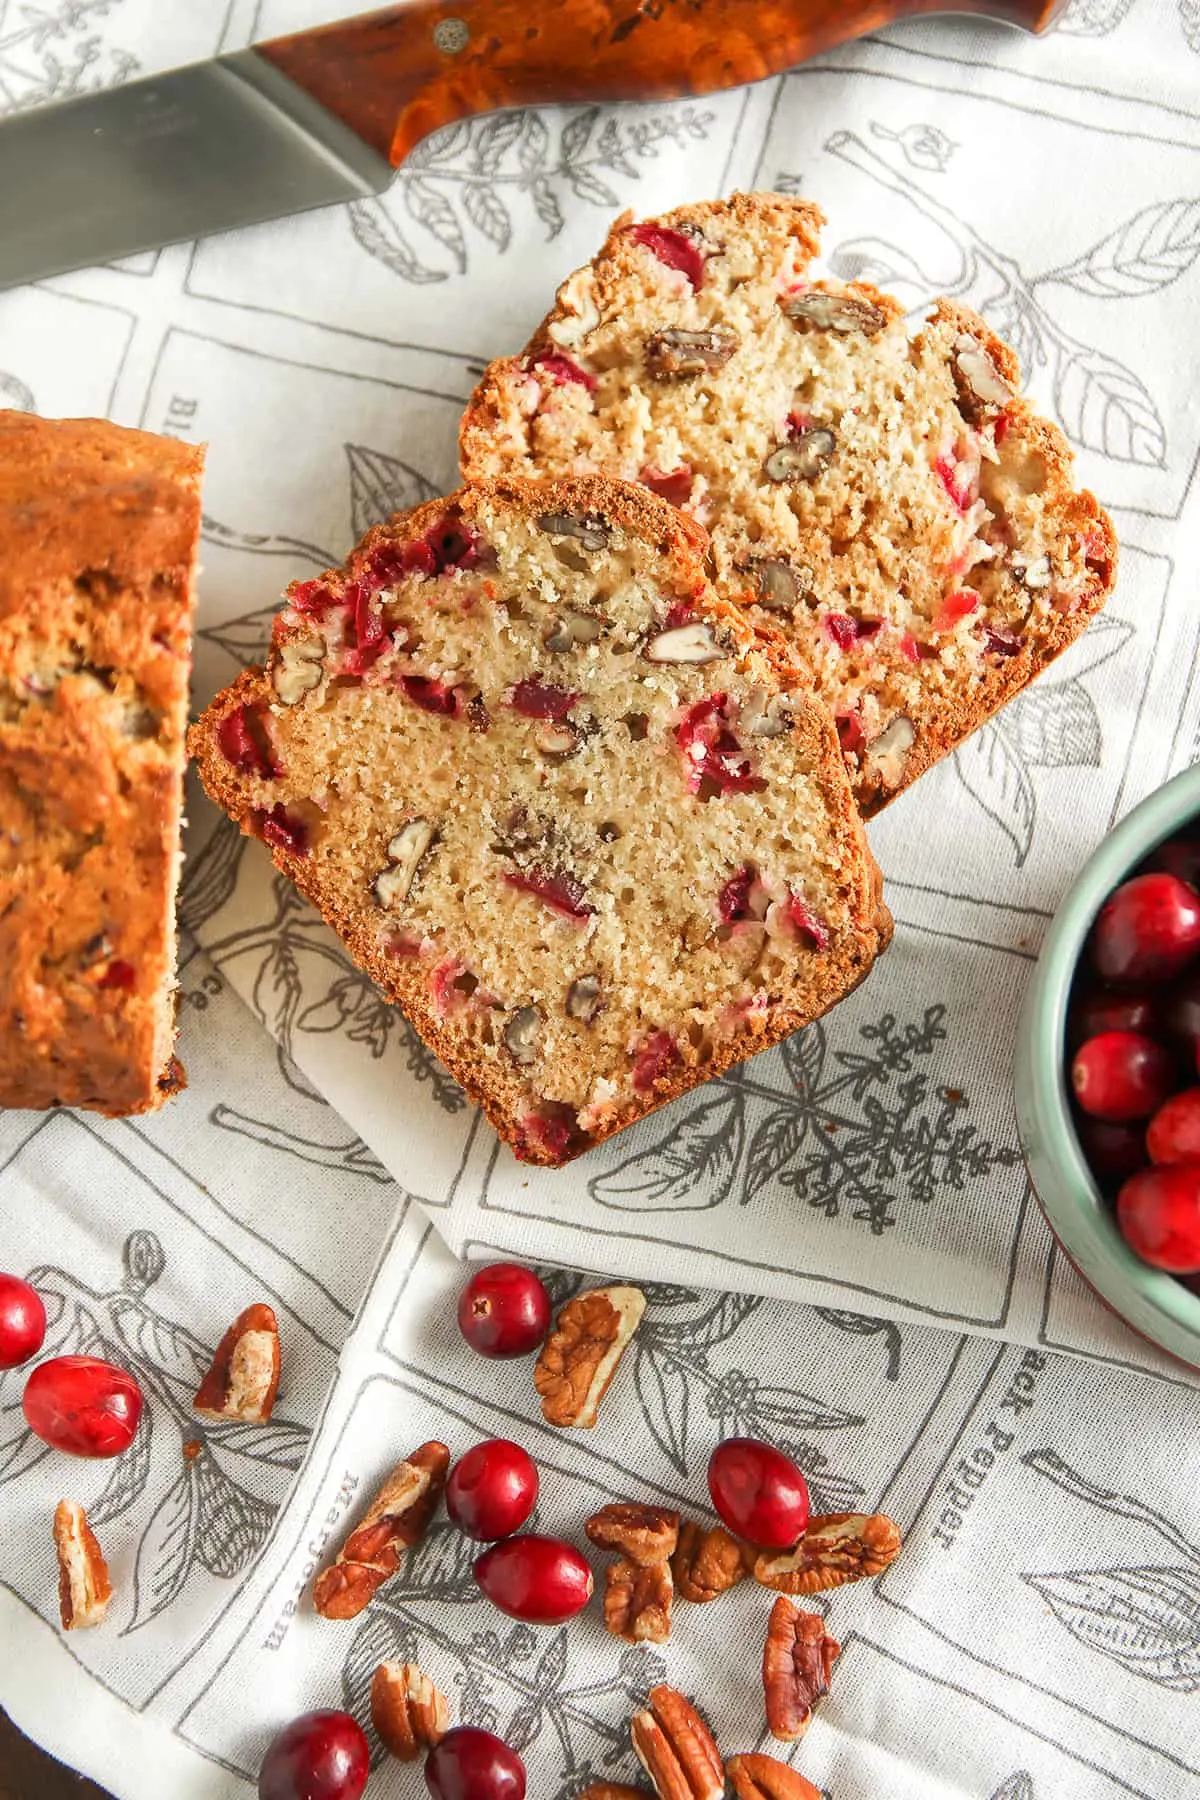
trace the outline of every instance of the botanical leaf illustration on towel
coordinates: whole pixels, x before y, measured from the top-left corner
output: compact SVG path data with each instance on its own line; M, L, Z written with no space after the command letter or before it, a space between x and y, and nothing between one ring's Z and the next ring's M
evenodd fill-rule
M97 1530L137 1508L140 1534L135 1563L133 1605L122 1635L139 1630L165 1611L199 1573L232 1581L254 1564L307 1447L309 1428L279 1415L260 1425L201 1422L191 1410L192 1399L211 1358L211 1350L154 1305L150 1291L166 1269L166 1256L155 1233L138 1229L125 1240L122 1283L108 1292L93 1288L60 1267L41 1266L27 1276L46 1302L49 1319L46 1355L96 1355L131 1371L149 1401L131 1450L112 1462L106 1485L87 1513ZM21 1412L19 1371L0 1377L0 1486L15 1481L52 1452L26 1428ZM157 1440L166 1431L170 1446Z
M1003 1782L991 1797L991 1800L1036 1800L1034 1785L1031 1777L1026 1771L1020 1770L1015 1772Z
M1134 638L1134 627L1125 621L1101 613L1071 652L1067 673L1052 668L965 741L954 753L953 766L960 782L1010 841L1016 866L1023 867L1033 846L1037 820L1035 769L1100 768L1103 752L1102 717L1083 680L1124 648Z
M939 285L949 297L967 297L1020 355L1026 378L1043 368L1049 373L1053 405L1070 440L1118 462L1162 469L1167 455L1166 429L1155 402L1138 375L1110 353L1071 336L1046 307L1045 290L1059 284L1096 298L1129 300L1158 292L1189 273L1200 253L1200 199L1182 198L1155 203L1129 218L1071 263L1030 276L905 170L895 168L854 133L839 130L828 139L826 149L911 204L938 227L958 258L958 273ZM915 268L911 258L873 239L842 244L830 259L831 271L841 279L871 278L881 263ZM928 300L937 286L917 269L917 300ZM890 279L912 279L896 272Z
M504 253L512 243L519 207L530 206L551 239L564 227L564 208L572 198L614 212L622 206L621 186L641 179L641 164L657 158L664 146L682 147L707 139L715 115L688 105L652 113L632 108L610 113L597 106L568 111L555 132L539 110L515 111L446 126L419 144L409 155L385 198L351 202L347 215L353 238L366 253L402 279L417 285L440 282L467 269L473 242L483 240Z
M1080 36L1105 36L1117 28L1136 4L1136 0L1073 0L1064 13L1050 29Z
M557 1746L559 1765L545 1800L573 1800L591 1781L632 1779L627 1720L629 1712L644 1703L649 1689L668 1675L664 1658L644 1646L623 1650L608 1678L572 1676L570 1664L570 1635L566 1629L536 1632L524 1624L508 1625L483 1601L470 1571L477 1548L449 1525L436 1526L379 1595L357 1629L342 1668L344 1706L369 1729L369 1692L374 1669L384 1660L409 1660L451 1675L440 1683L455 1694L454 1711L477 1726L498 1733L519 1753L544 1735ZM477 1609L468 1621L461 1616L467 1606Z
M32 412L36 410L36 404L33 392L18 376L0 370L0 405L10 410Z
M105 47L98 33L99 25L112 10L113 0L51 0L43 5L22 7L6 30L0 22L0 115L59 101L129 80L139 67L138 59L122 49Z
M817 1022L784 1042L778 1053L791 1087L781 1090L760 1079L756 1068L743 1068L639 1129L638 1138L654 1132L653 1141L587 1184L593 1200L616 1210L708 1208L737 1194L740 1205L751 1204L782 1187L830 1219L851 1218L878 1235L895 1225L899 1182L907 1197L928 1205L940 1191L959 1192L994 1169L1019 1165L1019 1150L983 1139L965 1117L970 1102L958 1086L934 1084L920 1065L947 1039L944 1005L927 1008L921 1021L900 1027L892 1013L859 1029L860 1047L829 1052L824 1024Z
M1101 1488L1068 1465L1054 1450L1048 1448L1027 1452L1021 1459L1027 1467L1103 1513L1148 1527L1183 1559L1169 1566L1143 1564L1023 1575L1023 1579L1039 1593L1061 1625L1082 1645L1120 1664L1128 1673L1178 1692L1200 1692L1200 1547L1191 1543L1172 1521L1140 1499Z
M871 134L878 139L897 143L908 163L916 168L944 173L958 147L940 128L926 123L913 124L897 132L878 122L872 122L870 126Z
M714 1437L747 1436L769 1439L790 1454L806 1472L818 1511L851 1509L863 1491L857 1483L830 1473L830 1459L814 1440L821 1432L858 1427L864 1419L802 1390L765 1383L734 1364L725 1367L729 1348L741 1328L758 1315L764 1304L761 1297L730 1294L716 1297L646 1285L648 1311L631 1349L635 1387L649 1434L682 1478L688 1477L710 1452Z
M356 968L332 931L282 875L272 880L273 911L257 923L205 944L206 954L220 971L235 963L250 963L252 980L238 984L257 1016L278 1042L281 1070L289 1084L308 1094L312 1091L297 1067L297 1036L338 1032L369 1050L374 1061L403 1050L407 1072L429 1087L433 1099L446 1113L460 1112L467 1104L462 1090L423 1043L400 1010L387 1001L368 975Z

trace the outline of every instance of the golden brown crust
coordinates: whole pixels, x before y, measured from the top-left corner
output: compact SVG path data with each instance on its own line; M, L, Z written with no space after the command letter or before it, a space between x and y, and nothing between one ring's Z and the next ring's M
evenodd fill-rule
M173 1058L174 894L178 868L194 571L200 524L201 450L98 420L53 421L0 411L0 967L0 1106L42 1108L61 1103L119 1115L153 1110L182 1084L182 1072Z
M1087 558L1096 575L1078 601L1024 639L1017 653L987 659L974 678L947 698L943 690L912 723L913 741L897 768L881 768L865 756L848 756L856 800L863 817L869 818L1015 696L1073 642L1110 596L1115 582L1117 547L1113 525L1093 495L1072 485L1073 452L1058 427L1038 416L1025 400L1015 399L1006 406L1009 440L1044 463L1048 539L1091 541L1096 548ZM529 473L529 448L514 435L513 389L533 357L572 353L578 340L602 318L621 313L629 302L630 264L629 231L634 216L628 212L617 219L589 268L576 271L558 289L555 303L518 356L498 359L486 369L464 413L460 430L460 461L470 480L494 472L507 461ZM685 205L646 223L668 228L715 226L714 237L748 232L792 240L799 278L818 251L824 215L809 202L771 193L738 193L726 201ZM1018 356L971 308L942 299L935 305L925 333L964 334L982 347L1001 380L1016 390L1021 374ZM868 283L836 288L878 308L889 325L904 317L900 304ZM744 583L726 588L733 602L749 599ZM582 294L580 277L592 276L595 287ZM821 291L831 284L814 281L810 291Z
M453 508L469 520L476 506L500 503L531 519L553 512L596 513L660 549L670 581L698 615L713 620L745 656L753 656L788 693L800 749L841 841L853 846L847 875L849 925L825 959L820 978L798 992L796 1003L750 1019L719 1042L701 1068L698 1054L683 1043L678 1064L648 1092L621 1102L582 1139L576 1136L562 1153L527 1139L520 1123L529 1098L516 1078L502 1089L491 1066L437 1013L425 972L386 952L375 924L348 909L344 896L324 876L319 862L272 843L272 858L342 937L355 961L402 1010L504 1139L526 1160L555 1167L750 1054L769 1047L814 1018L864 977L891 934L891 919L881 900L881 877L867 847L847 780L833 723L776 634L755 630L736 607L716 596L706 582L701 560L708 538L698 525L643 488L597 476L532 483L507 477L478 483L373 528L347 561L351 574L384 545L415 540ZM215 734L222 719L242 706L270 707L276 700L269 669L244 670L193 726L188 742L207 792L248 833L257 834L251 785L217 750ZM273 641L273 655L302 633L280 624Z

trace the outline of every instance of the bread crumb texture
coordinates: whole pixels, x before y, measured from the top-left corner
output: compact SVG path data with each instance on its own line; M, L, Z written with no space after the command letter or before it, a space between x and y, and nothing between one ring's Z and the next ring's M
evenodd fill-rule
M815 1018L863 978L891 932L830 717L778 640L716 597L705 575L706 534L646 489L593 477L572 481L486 480L373 529L340 570L290 588L265 667L244 672L194 726L190 743L209 793L257 836L526 1161L559 1164L662 1103Z
M179 868L182 788L202 454L197 448L96 420L51 420L0 410L0 969L0 1106L42 1108L59 1103L118 1115L152 1110L182 1083L174 1058L174 900Z
M1062 434L1019 397L1017 356L968 308L943 300L914 332L897 301L868 285L809 280L823 217L810 203L774 194L737 194L727 201L684 206L654 221L618 220L594 263L570 276L524 354L491 364L466 411L460 444L466 477L599 472L647 485L710 530L717 589L755 620L769 619L810 673L835 716L859 805L869 815L960 741L1070 643L1109 596L1116 574L1113 526L1092 495L1072 487L1070 450Z

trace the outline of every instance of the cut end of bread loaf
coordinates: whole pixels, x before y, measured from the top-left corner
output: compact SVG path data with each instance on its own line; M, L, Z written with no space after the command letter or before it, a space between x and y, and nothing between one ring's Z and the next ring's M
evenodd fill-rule
M95 420L50 421L25 413L0 412L0 968L0 1106L34 1108L65 1104L117 1116L153 1110L182 1085L183 1073L172 1053L175 1035L175 897L180 865L181 813L202 453L189 445Z
M525 1161L557 1166L676 1095L815 1018L863 978L891 932L830 719L779 645L715 596L704 574L705 533L646 490L595 478L571 482L488 481L417 509L370 532L343 569L290 589L265 669L250 670L211 704L189 740L207 790L248 831L257 835Z
M709 528L718 590L756 620L769 619L811 674L836 719L860 808L871 814L950 750L1073 641L1113 588L1117 550L1111 523L1091 494L1073 489L1070 450L1060 431L1018 398L1017 356L969 308L943 301L914 335L898 302L867 285L809 281L822 215L808 203L768 193L682 207L652 222L620 218L593 264L571 275L525 353L490 366L467 409L460 438L465 476L601 473L645 484Z

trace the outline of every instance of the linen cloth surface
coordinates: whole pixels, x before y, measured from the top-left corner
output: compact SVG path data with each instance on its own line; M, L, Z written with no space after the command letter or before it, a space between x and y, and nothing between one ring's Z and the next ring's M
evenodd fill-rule
M819 1601L844 1648L831 1695L793 1761L834 1800L1036 1800L1133 1794L1169 1800L1200 1792L1200 1532L1194 1379L1112 1320L1055 1253L1018 1156L1009 1071L1016 1016L1045 925L1083 858L1119 816L1197 754L1195 555L1200 184L1200 14L1190 0L1079 0L1043 41L960 19L901 26L752 89L655 107L545 108L454 126L419 148L384 197L43 282L0 297L0 401L50 414L96 414L209 443L196 702L261 654L281 586L339 559L370 522L453 485L457 415L487 357L519 347L565 275L594 252L612 215L758 185L805 193L828 212L824 269L888 286L916 309L937 292L964 296L1020 348L1032 391L1062 423L1123 541L1120 585L1105 614L1049 674L871 826L898 934L866 985L827 1020L557 1173L522 1168L268 862L194 793L182 906L184 1096L155 1119L110 1123L74 1114L0 1117L0 1264L35 1277L51 1301L50 1350L104 1353L138 1371L150 1405L135 1449L112 1465L67 1464L23 1430L19 1374L0 1377L0 1700L29 1733L125 1799L247 1796L270 1734L305 1706L345 1703L361 1714L376 1661L415 1658L447 1689L456 1716L493 1726L523 1749L533 1796L567 1800L598 1776L633 1781L627 1713L662 1672L702 1702L728 1751L766 1744L756 1666L770 1596L748 1584L714 1608L680 1607L667 1647L622 1647L589 1615L552 1632L515 1626L475 1596L468 1545L443 1521L359 1622L317 1621L304 1596L312 1573L390 1463L427 1437L518 1436L543 1464L539 1526L572 1535L605 1499L648 1496L704 1513L704 1465L718 1437L744 1431L785 1442L810 1473L817 1508L891 1511L909 1545L888 1575ZM526 1365L482 1365L452 1325L462 1257L500 1252L551 1265L557 1297L596 1271L649 1283L648 1317L591 1435L542 1426ZM311 0L195 5L183 0L0 0L0 113L337 16ZM277 1307L284 1341L284 1393L270 1426L201 1428L188 1402L220 1332L255 1297ZM49 1514L63 1492L88 1506L118 1590L105 1627L63 1639L57 1625ZM416 1794L420 1774L381 1763L370 1794Z

